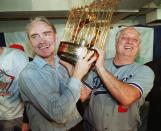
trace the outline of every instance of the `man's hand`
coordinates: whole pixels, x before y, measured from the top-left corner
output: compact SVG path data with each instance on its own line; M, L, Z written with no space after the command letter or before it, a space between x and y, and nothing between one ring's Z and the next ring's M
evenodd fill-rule
M25 123L23 122L21 127L21 131L30 131L29 123Z
M96 48L98 55L99 53L99 56L96 62L95 66L97 71L99 72L99 70L103 69L105 65L105 52L103 50L97 49Z
M68 70L69 76L72 76L73 74L74 66L67 62L62 60L60 60L60 64L61 64Z
M79 58L75 66L73 73L73 77L75 77L77 79L81 80L86 74L89 70L92 65L93 62L96 61L97 57L94 55L94 51L89 51L89 53L87 53L87 54L84 58L82 57Z
M84 84L82 84L81 91L80 100L83 102L87 100L89 97L90 99L90 95L92 91L92 90Z
M0 89L2 89L6 88L9 84L10 83L6 83L0 82Z

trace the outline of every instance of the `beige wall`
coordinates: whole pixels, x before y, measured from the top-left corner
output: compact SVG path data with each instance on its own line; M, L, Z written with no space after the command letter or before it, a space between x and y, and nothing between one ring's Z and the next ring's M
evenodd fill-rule
M68 8L68 0L0 0L0 12L7 11L41 11L45 10L47 11L54 10L52 11L57 10L68 10L69 6Z
M0 32L11 32L20 31L24 31L25 29L25 27L28 22L28 20L10 20L6 21L0 21ZM56 26L60 26L65 24L66 22L66 20L64 19L58 20L60 19L53 19L55 20L51 20Z

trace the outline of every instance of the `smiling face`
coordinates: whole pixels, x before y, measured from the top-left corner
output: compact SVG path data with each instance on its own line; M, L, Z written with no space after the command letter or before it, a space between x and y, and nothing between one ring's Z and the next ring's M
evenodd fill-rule
M46 58L47 58L53 55L54 53L54 49L56 41L56 33L54 32L52 27L46 23L42 21L36 21L38 22L33 22L28 29L28 34L29 40L33 48L35 53L41 57Z
M131 27L129 27L125 29L120 32L120 35L117 41L116 48L116 52L121 55L124 56L135 58L137 56L140 46L140 35L135 28Z

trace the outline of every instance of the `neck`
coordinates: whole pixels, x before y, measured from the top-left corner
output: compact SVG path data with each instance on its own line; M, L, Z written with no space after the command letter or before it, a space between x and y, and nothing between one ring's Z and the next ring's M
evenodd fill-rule
M43 59L47 62L47 63L53 67L54 67L54 52L53 54L46 58Z
M124 55L124 57L116 55L114 58L114 63L117 65L125 65L134 63L135 59L134 59L130 57L125 57Z

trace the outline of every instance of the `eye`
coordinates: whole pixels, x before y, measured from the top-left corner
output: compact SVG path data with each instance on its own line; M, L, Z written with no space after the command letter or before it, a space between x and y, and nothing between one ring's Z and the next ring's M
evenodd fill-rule
M40 37L38 34L35 34L31 35L32 40L33 39L36 39Z
M53 33L50 31L46 32L44 32L44 36L49 36Z
M140 40L136 39L132 39L133 42L138 42Z
M129 38L125 36L123 36L122 35L121 40L127 40Z

